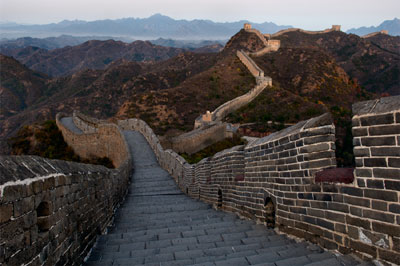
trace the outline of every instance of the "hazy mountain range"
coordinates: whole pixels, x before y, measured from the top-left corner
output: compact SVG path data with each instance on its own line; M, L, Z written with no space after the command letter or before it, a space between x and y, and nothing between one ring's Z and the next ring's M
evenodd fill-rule
M367 27L353 28L348 30L347 33L351 33L356 34L362 36L370 33L379 31L384 30L388 30L389 34L395 36L400 36L400 19L396 18L392 19L394 20L387 20L375 27L373 26Z
M104 36L102 35L126 37L134 39L150 39L165 38L198 40L201 39L217 39L219 40L228 39L244 26L245 21L218 23L208 20L175 20L167 16L156 14L148 18L126 18L114 20L100 20L87 22L79 20L71 21L65 20L59 23L55 23L42 25L22 25L14 23L4 23L0 25L0 38L17 38L26 36L42 38L52 36L56 36L64 34L78 36L89 35ZM251 23L259 30L266 33L272 33L292 26L286 25L279 26L271 22L265 22L260 24L256 23Z
M147 18L127 18L112 20L105 20L87 21L77 20L71 21L67 20L57 23L38 25L23 25L15 23L0 23L0 38L14 39L28 36L30 37L43 38L66 35L80 36L88 41L88 36L92 36L91 39L99 39L104 41L107 37L124 41L143 40L152 40L160 38L183 40L226 40L242 28L244 23L249 21L225 22L227 23L214 22L210 20L176 20L160 14L156 14ZM382 30L388 30L390 35L400 35L400 20L396 18L392 20L388 20L377 26L353 28L346 32L362 35ZM256 28L264 33L274 33L280 30L293 27L289 25L277 25L271 22L258 23L250 22Z

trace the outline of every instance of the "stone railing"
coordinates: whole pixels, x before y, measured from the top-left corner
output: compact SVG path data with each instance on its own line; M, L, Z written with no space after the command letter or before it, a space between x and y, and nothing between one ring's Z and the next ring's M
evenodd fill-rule
M277 33L271 34L271 37L276 37L286 33L291 32L297 31L308 34L322 34L336 31L340 31L340 26L338 25L333 25L332 28L323 30L321 31L309 31L298 28L291 28L279 31Z
M181 157L171 150L164 151L159 145L156 137L144 122L136 121L124 121L132 129L140 129L153 147L160 147L157 151L160 164L171 174L185 193L221 208L278 228L282 231L316 243L325 248L338 250L343 253L353 252L360 255L394 263L398 263L400 236L400 104L400 95L372 101L355 104L353 108L353 128L356 162L356 169L336 168L335 147L335 128L329 114L298 123L284 130L252 142L244 146L239 146L221 152L194 165L187 164Z
M240 60L247 68L250 72L255 78L264 77L264 72L249 56L246 52L242 51L237 51L237 56Z
M261 82L257 85L247 93L236 98L223 104L217 108L213 113L212 111L212 117L213 121L219 121L221 120L230 113L238 109L254 100L267 86L271 86L272 84L272 79L268 77L260 78Z
M233 132L229 130L229 125L226 123L215 123L210 125L199 128L171 139L171 146L174 151L184 153L192 154L197 152L203 149L212 144L225 139L233 137Z
M102 157L106 157L110 159L117 168L124 164L130 156L128 145L120 129L114 124L102 122L98 123L98 120L81 115L77 116L75 111L73 118L74 124L84 132L81 133L72 131L61 122L61 119L67 115L61 114L57 114L56 119L56 123L68 145L71 146L75 153L83 158Z
M85 133L93 133L97 132L98 126L100 123L104 123L104 121L99 120L85 115L76 110L73 112L73 116L72 116L74 124L81 130Z
M383 34L388 35L388 31L386 30L380 30L382 31L370 33L360 37L363 38L369 38L375 36L379 34Z
M174 151L169 149L165 151L158 138L154 133L152 129L147 125L147 123L139 119L135 119L119 120L117 125L123 130L132 130L140 132L144 136L154 152L159 163L175 180L180 188L185 191L189 191L193 193L199 188L192 184L194 173L193 174L194 169L192 165L188 164L185 159L178 154ZM182 179L185 175L186 179Z
M76 163L56 160L50 160L34 156L0 156L0 250L0 265L82 265L84 259L96 240L96 235L102 233L110 223L115 209L122 200L128 187L131 167L128 162L117 169L109 169L102 166Z

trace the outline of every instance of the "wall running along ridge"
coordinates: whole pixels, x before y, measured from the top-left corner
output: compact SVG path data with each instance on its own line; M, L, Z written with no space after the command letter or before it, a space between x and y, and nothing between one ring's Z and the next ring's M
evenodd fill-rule
M76 133L67 128L60 120L67 115L63 114L57 114L56 119L56 123L68 145L72 147L75 153L81 157L85 158L100 157L100 158L105 157L109 158L118 169L126 160L130 156L128 146L120 129L114 124L103 122L97 123L95 119L84 116L78 112L74 112L73 117L74 124L84 133Z
M309 31L298 28L290 28L283 30L279 31L276 33L269 35L272 37L276 37L285 34L285 33L297 31L308 34L322 34L336 31L340 31L340 25L332 25L332 28L323 30L321 31Z
M68 144L82 156L109 157L118 169L109 169L103 166L47 159L35 156L0 156L0 264L9 265L81 265L85 257L95 242L97 234L102 233L111 222L115 209L123 199L127 191L132 169L132 160L124 137L116 125L108 125L98 124L89 119L87 123L77 115L72 119L78 122L79 126L89 132L97 131L89 134L82 133L78 134L71 131L60 122L61 113L57 117L57 124Z
M387 35L389 34L387 30L380 30L382 31L370 33L360 37L363 38L369 38L375 36L379 34L383 34Z
M207 125L216 121L220 121L227 115L232 112L249 103L255 99L267 86L272 86L272 79L269 77L264 77L264 71L251 59L249 55L256 56L260 56L273 51L277 51L280 46L280 40L266 40L264 36L257 29L251 29L251 24L245 24L244 29L248 32L254 33L258 36L265 46L264 48L254 53L248 53L244 51L237 51L236 55L239 59L246 67L249 71L256 79L257 84L256 87L251 90L247 93L223 104L216 109L211 113L211 121L208 121L209 115L202 115L196 119L194 127L195 129L200 128L205 125ZM207 120L202 119L206 116Z
M329 113L300 123L283 130L252 142L244 146L238 146L221 152L194 165L189 165L182 157L170 150L163 150L156 136L145 122L135 119L119 121L121 128L140 131L153 148L160 163L176 180L181 190L192 197L197 198L221 208L278 228L282 231L308 240L328 249L336 249L343 253L353 252L363 257L369 257L398 264L400 254L400 95L354 104L353 111L354 152L356 159L356 168L336 168L335 147L335 128Z
M181 135L172 139L171 142L172 149L177 152L192 154L197 152L203 149L212 144L225 139L233 137L233 132L229 128L229 124L225 123L218 123L210 125L197 129L193 130L187 133Z

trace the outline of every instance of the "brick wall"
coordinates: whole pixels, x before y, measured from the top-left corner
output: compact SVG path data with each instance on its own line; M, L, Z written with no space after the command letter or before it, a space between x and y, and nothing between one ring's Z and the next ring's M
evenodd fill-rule
M177 152L182 152L192 154L197 152L212 144L225 139L225 138L232 137L233 133L227 129L228 125L227 123L214 123L214 124L202 127L191 131L174 138L170 140L172 149Z
M146 123L136 120L122 122L130 125L130 129L138 130L143 133L153 147L157 147L156 153L160 163L177 181L182 191L222 209L235 212L241 215L278 228L282 231L308 240L328 249L336 249L343 253L353 252L363 257L369 257L394 263L400 261L400 127L400 95L372 101L355 104L353 110L354 151L356 158L356 169L336 169L335 146L335 128L329 114L301 122L284 130L252 142L244 146L239 146L221 152L194 165L188 165L181 157L171 150L164 151L158 144L158 140Z
M56 118L56 122L67 144L72 147L75 153L84 158L100 157L108 157L117 168L124 164L126 160L130 157L128 146L120 129L114 124L102 122L98 123L93 119L89 122L85 119L81 118L84 116L77 116L75 112L73 118L75 124L84 132L80 133L74 132L63 125L61 121L60 121L64 114L57 114Z
M86 255L95 241L96 235L104 231L106 227L110 222L115 209L125 195L129 180L130 166L126 164L118 169L108 169L102 166L91 165L55 160L50 160L34 156L0 156L0 265L81 265Z
M257 65L244 51L237 51L237 55L238 57L241 61L248 69L253 76L256 77L264 77L264 71L260 68Z
M93 133L97 132L98 123L99 125L102 121L84 115L78 111L74 111L73 114L73 121L76 126L85 133Z

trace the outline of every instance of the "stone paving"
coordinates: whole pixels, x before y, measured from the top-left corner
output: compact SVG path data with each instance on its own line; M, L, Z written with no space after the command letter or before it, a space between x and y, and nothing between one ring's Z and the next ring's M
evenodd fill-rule
M235 214L214 210L208 205L184 195L177 187L174 181L165 170L160 167L151 149L144 138L140 133L132 131L123 132L128 140L134 161L135 168L128 194L123 204L116 212L114 224L109 230L108 234L100 236L85 265L158 265L228 265L232 266L247 265L272 265L276 266L307 265L322 265L326 266L341 265L375 265L367 262L360 262L350 255L344 256L338 256L323 250L317 246L306 242L297 242L252 221L239 219Z

